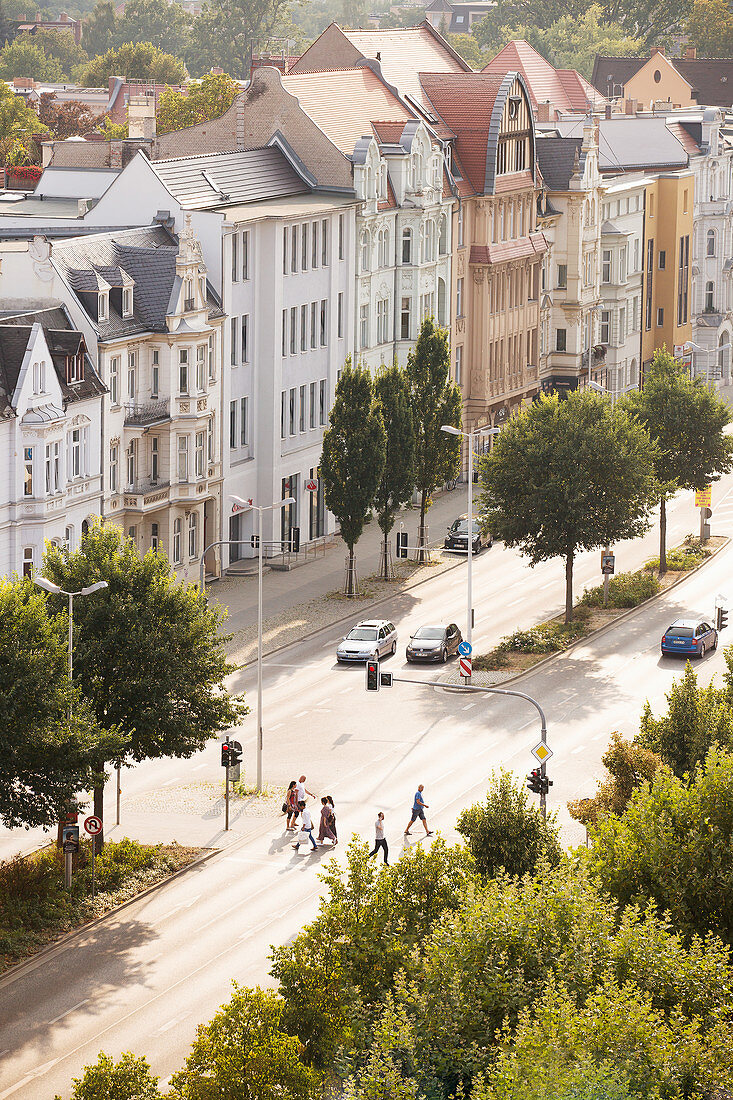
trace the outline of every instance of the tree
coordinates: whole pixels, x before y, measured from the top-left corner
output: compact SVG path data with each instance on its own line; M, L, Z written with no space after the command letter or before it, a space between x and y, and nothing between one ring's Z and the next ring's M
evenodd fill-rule
M15 38L16 30L12 20L8 16L6 9L5 4L0 0L0 48Z
M621 24L605 21L601 4L594 4L580 16L565 14L540 33L537 48L556 68L571 68L577 70L589 81L592 75L596 55L617 56L637 56L643 52L644 46L641 40L632 36Z
M415 483L421 497L419 543L421 547L426 546L425 516L430 505L432 491L457 474L460 462L460 439L441 431L443 424L460 428L462 407L459 387L449 378L450 354L447 330L436 326L431 318L425 318L415 345L408 355L406 370L410 393L415 441Z
M192 49L197 61L197 71L204 70L215 64L230 72L238 79L249 79L252 53L255 47L263 48L278 19L284 11L287 0L208 0L192 27Z
M385 581L389 579L388 560L388 537L393 527L397 513L401 507L409 501L414 488L414 459L415 439L409 390L405 373L396 363L390 367L384 366L378 371L374 385L375 396L383 421L386 439L383 471L374 498L374 507L378 522L384 536L383 565Z
M50 617L43 594L28 579L12 582L0 581L0 728L3 732L3 749L0 755L0 819L7 828L53 825L79 792L94 780L89 758L101 745L93 716L69 683L67 661L67 628L65 616ZM110 743L100 741L107 752L114 747L114 734Z
M484 56L480 46L473 34L465 33L459 34L448 34L446 37L453 49L457 51L467 63L475 69L481 69L484 64L490 59L489 55Z
M27 77L38 81L61 82L64 78L63 68L57 58L47 55L43 48L26 35L15 39L0 50L0 79L9 81L16 77Z
M538 402L514 415L502 430L490 454L481 459L482 505L489 527L508 546L517 546L534 564L558 556L564 557L566 582L565 623L573 621L573 566L577 550L608 546L614 542L638 535L648 527L647 515L654 497L653 448L646 430L617 405L613 407L603 396L588 390L578 390L561 400L558 395L542 396Z
M78 550L49 546L44 557L44 574L67 591L76 591L99 580L106 580L109 586L102 596L77 600L74 610L75 677L102 730L118 727L129 739L124 756L134 761L163 757L188 757L205 746L209 738L235 724L246 712L240 698L228 695L221 685L233 668L226 660L224 649L227 639L217 633L225 615L218 608L210 607L195 586L179 584L164 555L151 552L141 559L133 541L125 538L119 528L95 523L81 540ZM108 759L100 757L95 762L94 813L103 819L104 765Z
M668 915L675 929L685 936L714 934L733 945L733 896L730 885L733 874L733 755L714 746L687 781L660 771L651 786L636 790L622 818L606 817L590 828L591 842L590 865L602 886L623 905L640 904L651 898Z
M626 809L635 790L646 782L652 782L658 773L665 766L660 756L636 742L624 740L617 730L611 733L611 742L601 759L609 776L603 781L598 783L598 790L594 798L587 798L567 803L570 815L587 826L595 823L605 814L621 815Z
M153 1075L145 1057L136 1057L129 1052L123 1053L118 1062L104 1052L100 1052L96 1063L85 1068L80 1078L74 1078L74 1089L69 1100L162 1100L163 1096L158 1087L158 1077ZM54 1100L62 1100L58 1095Z
M320 1076L301 1060L302 1046L298 1038L283 1031L281 1023L285 1005L281 997L271 990L247 989L234 984L234 992L229 1002L222 1007L209 1024L200 1026L185 1068L172 1076L170 1097L174 1100L207 1100L214 1096L223 1100L270 1100L274 1097L287 1097L291 1100L315 1100L320 1094Z
M656 445L654 460L655 474L660 487L660 574L666 573L666 501L668 496L678 489L701 489L733 468L733 440L724 434L724 428L733 420L733 412L728 404L700 381L691 379L685 367L676 361L664 348L656 351L652 363L644 372L643 389L630 394L624 399L627 407L646 428Z
M240 86L226 74L208 74L199 82L190 84L186 92L180 92L170 88L165 88L160 97L157 114L157 132L161 134L179 130L212 119L218 118L228 110L240 90Z
M15 95L7 84L0 80L0 143L4 144L28 134L34 135L46 132L46 128L40 121L35 111L23 102L22 97ZM0 60L4 51L0 49Z
M554 814L545 822L538 808L530 805L526 789L515 784L510 773L502 770L499 775L492 774L485 801L474 805L462 811L458 818L456 828L466 841L479 873L486 877L495 877L502 868L510 875L519 877L535 872L543 859L554 865L559 862L562 850L559 839L559 831Z
M39 120L47 127L54 137L61 140L74 136L82 136L98 127L102 122L102 116L95 115L87 105L78 101L58 101L54 93L45 92L41 94L38 113Z
M84 20L83 38L84 46L89 56L95 59L110 50L114 44L116 23L115 6L112 0L98 0L91 12Z
M695 672L688 661L682 679L676 680L666 697L669 705L668 713L658 719L654 719L648 700L642 714L638 743L659 757L679 778L691 773L697 765L703 761L711 747L716 744L728 750L733 749L733 712L726 691L713 685L699 686Z
M690 42L697 50L701 57L733 57L733 14L728 0L694 0L685 25L685 33Z
M126 43L150 43L155 47L177 57L185 55L191 24L191 18L178 3L168 3L168 0L131 0L125 6L123 17L116 24L114 36L116 45L120 46Z
M43 29L38 29L33 36L32 42L43 49L47 57L57 59L66 78L71 78L74 70L79 65L88 61L89 57L85 49L77 44L72 34Z
M93 59L82 72L80 82L83 86L93 87L107 84L110 76L124 74L128 80L139 80L167 84L181 84L187 75L184 63L177 58L158 49L151 44L143 42L124 44L117 49L109 49L102 55Z
M606 19L620 24L628 33L643 40L645 52L656 43L663 43L681 32L691 5L691 0L632 0L604 0L604 8Z
M335 401L329 417L329 426L324 433L320 467L326 506L335 516L340 526L341 534L349 550L349 562L346 595L356 595L356 581L354 548L362 533L383 471L385 456L385 431L380 410L374 400L374 391L369 370L354 366L347 360L336 388Z

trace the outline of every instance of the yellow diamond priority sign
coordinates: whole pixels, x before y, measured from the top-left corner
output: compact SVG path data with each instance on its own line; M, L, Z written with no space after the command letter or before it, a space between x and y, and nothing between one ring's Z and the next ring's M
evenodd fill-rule
M542 764L546 763L553 754L553 752L546 743L541 742L530 750L535 758Z

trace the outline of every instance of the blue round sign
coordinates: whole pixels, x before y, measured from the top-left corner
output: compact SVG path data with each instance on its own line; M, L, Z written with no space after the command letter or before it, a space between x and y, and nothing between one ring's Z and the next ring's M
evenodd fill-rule
M472 646L469 642L464 640L459 644L458 651L461 656L470 656L472 652Z

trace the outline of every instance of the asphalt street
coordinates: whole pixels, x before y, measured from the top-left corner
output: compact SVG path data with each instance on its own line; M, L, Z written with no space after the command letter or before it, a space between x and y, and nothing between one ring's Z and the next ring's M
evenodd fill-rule
M316 914L320 887L317 870L331 852L293 853L281 824L263 820L222 838L219 822L197 819L174 819L167 826L181 842L227 845L221 852L167 886L74 937L0 983L0 1099L51 1100L55 1092L68 1095L70 1080L103 1049L115 1055L128 1049L145 1054L164 1079L182 1064L198 1023L209 1018L227 997L231 981L267 983L269 944L284 942ZM399 854L414 789L424 782L430 824L450 837L458 810L483 796L489 772L501 766L523 775L534 763L529 751L540 735L535 709L516 700L400 684L374 695L365 692L363 668L336 667L333 650L344 629L331 628L268 658L265 669L266 777L277 783L305 772L312 792L334 794L342 846L354 831L371 842L374 816L383 809L392 856ZM603 751L614 728L632 736L646 698L657 711L683 664L659 655L659 637L671 620L684 612L711 614L716 593L732 594L733 547L727 547L712 562L646 608L526 677L517 686L543 703L554 756L547 771L555 781L548 802L567 824L566 801L593 793ZM522 557L497 545L475 561L476 648L486 648L504 634L560 611L563 603L563 566L553 561L530 570ZM383 667L427 681L436 671L404 665L404 644L413 628L427 621L465 621L465 565L390 601L378 612L397 624L401 648ZM192 774L221 779L217 744L191 760L149 762L125 774L125 794L183 782ZM669 545L698 528L691 494L683 494L670 506ZM726 535L733 530L733 476L715 486L713 532ZM644 539L616 547L617 571L634 568L656 551L657 531L654 527ZM599 581L599 554L581 554L576 567L576 589ZM697 665L704 681L725 670L722 648ZM248 773L253 774L253 717L249 717L241 731ZM252 691L255 671L253 666L236 675L232 687ZM122 833L136 834L123 815ZM577 826L565 835L581 840Z

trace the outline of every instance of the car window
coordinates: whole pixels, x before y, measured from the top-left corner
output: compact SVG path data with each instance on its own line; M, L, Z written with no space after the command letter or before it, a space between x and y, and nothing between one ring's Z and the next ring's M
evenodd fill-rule
M703 628L705 632L710 632L712 629L711 625L706 622L706 623L703 624Z
M698 637L705 633L705 629L703 625L698 625L695 631L695 635Z
M467 521L455 520L450 529L451 533L455 534L457 533L466 534L468 529Z
M691 627L683 626L676 626L672 625L666 632L675 637L688 638L693 637L693 631Z
M395 626L391 622L387 624L387 629L388 633L391 633L395 631Z
M371 641L377 639L377 632L376 628L356 627L351 630L347 636L347 640L366 641Z
M379 629L379 636L380 640L385 638L387 633L386 629L387 628L383 627Z
M424 626L419 628L414 635L415 639L432 640L442 639L444 635L444 628L437 626Z

